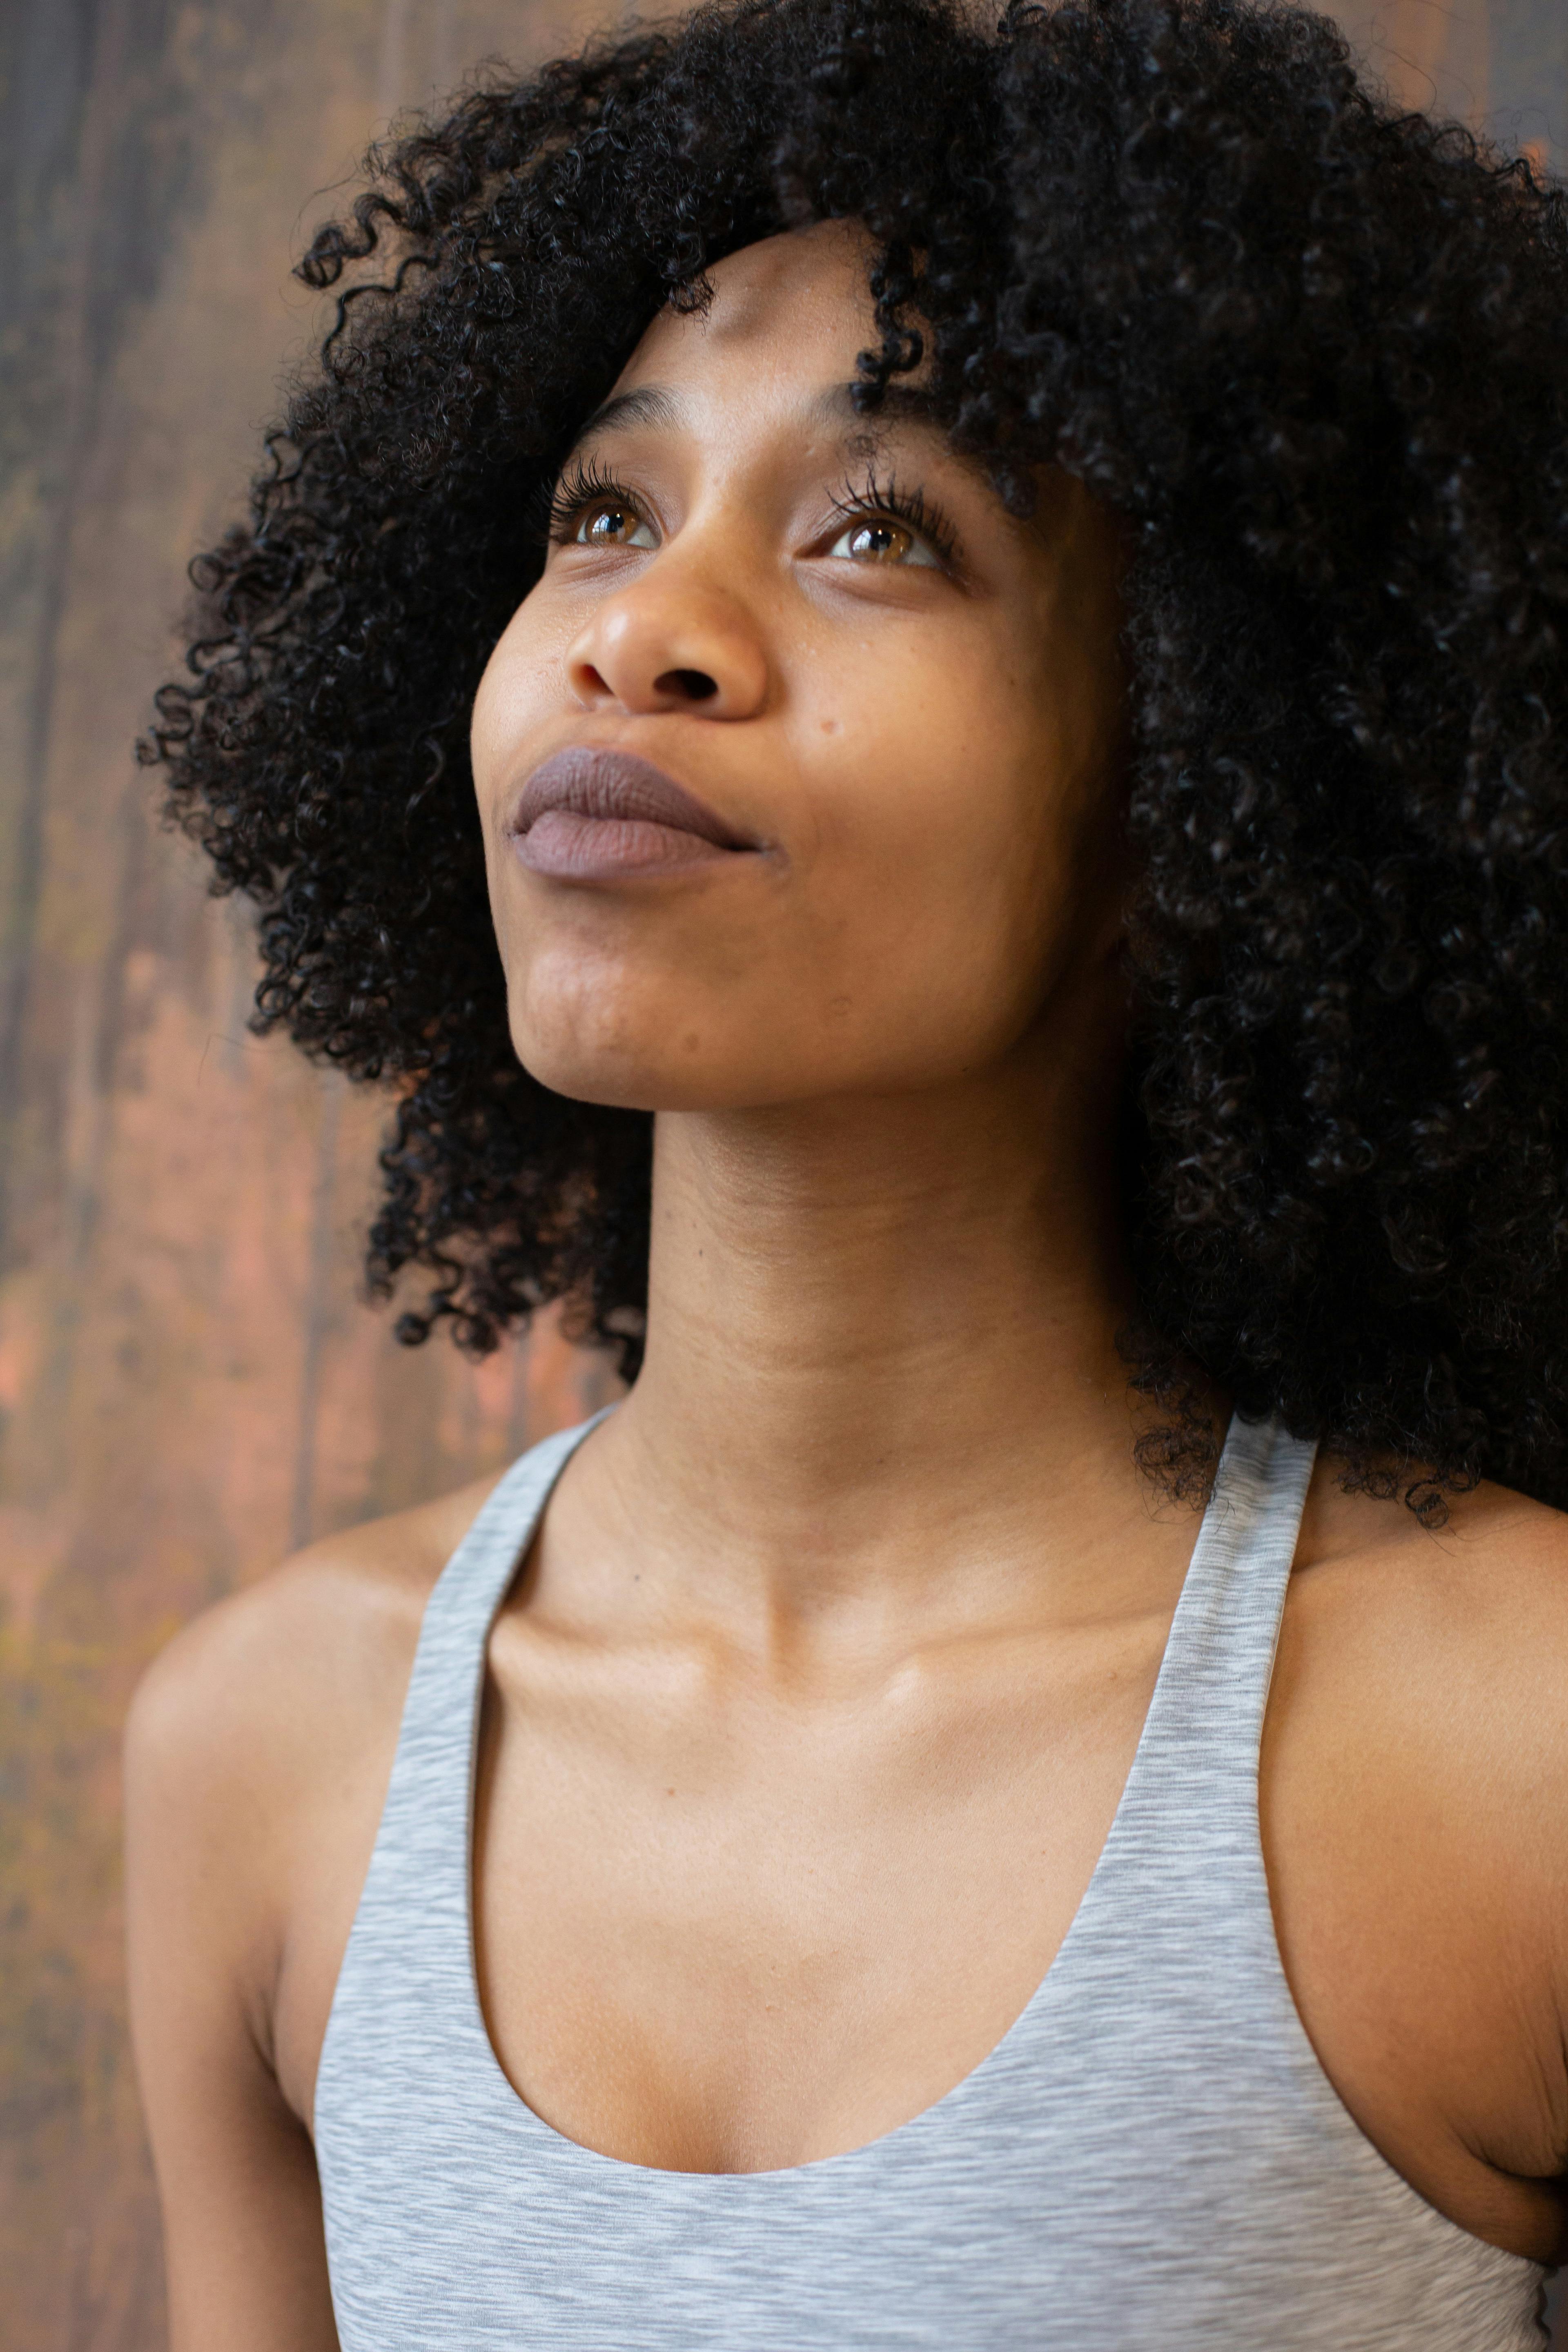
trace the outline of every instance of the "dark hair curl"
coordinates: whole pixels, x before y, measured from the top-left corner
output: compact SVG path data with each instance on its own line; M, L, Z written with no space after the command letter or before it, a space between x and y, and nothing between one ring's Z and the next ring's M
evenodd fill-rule
M341 295L320 374L295 394L241 528L192 568L205 606L189 682L163 688L147 757L169 763L174 812L262 916L258 1021L398 1097L369 1265L381 1292L412 1262L438 1277L398 1336L417 1342L442 1318L476 1351L553 1297L636 1373L647 1282L648 1120L548 1093L511 1053L467 762L467 716L486 658L542 560L521 521L659 307L700 305L708 264L808 218L860 217L872 231L878 348L862 360L864 402L928 352L940 417L1018 508L1041 461L1065 464L1127 524L1139 1021L1124 1121L1128 1214L1142 1307L1131 1377L1176 1406L1163 1444L1167 1480L1192 1492L1212 1459L1182 1382L1185 1363L1343 1454L1351 1482L1393 1493L1389 1457L1420 1468L1407 1496L1428 1516L1482 1473L1568 1504L1568 1133L1564 1089L1568 491L1568 243L1563 192L1530 168L1363 88L1333 26L1300 8L1223 0L1072 0L1012 6L993 34L947 0L740 0L475 89L374 159L374 183L311 247L298 274Z

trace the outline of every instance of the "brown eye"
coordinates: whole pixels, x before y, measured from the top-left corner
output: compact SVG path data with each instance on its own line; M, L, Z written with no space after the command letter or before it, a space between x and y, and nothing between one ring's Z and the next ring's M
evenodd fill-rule
M938 560L931 550L910 529L886 516L867 516L851 523L830 549L830 555L863 563L938 567Z
M574 543L592 546L626 546L652 548L658 543L650 526L624 501L606 498L582 512L574 535Z

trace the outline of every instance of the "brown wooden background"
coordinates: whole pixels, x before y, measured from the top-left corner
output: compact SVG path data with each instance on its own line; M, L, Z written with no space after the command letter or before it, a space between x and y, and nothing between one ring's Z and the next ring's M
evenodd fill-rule
M441 1346L410 1356L356 1299L357 1243L379 1110L245 1031L252 970L243 916L206 899L193 856L157 830L129 748L168 656L185 558L232 510L282 369L308 347L317 320L287 270L374 133L490 56L525 64L611 12L567 0L0 0L0 2344L6 2352L150 2352L163 2340L155 2216L122 2026L118 1888L117 1735L136 1672L178 1622L314 1534L464 1480L598 1401L605 1376L549 1332L475 1370ZM1568 7L1563 0L1347 0L1346 19L1408 99L1486 119L1562 165L1568 152Z

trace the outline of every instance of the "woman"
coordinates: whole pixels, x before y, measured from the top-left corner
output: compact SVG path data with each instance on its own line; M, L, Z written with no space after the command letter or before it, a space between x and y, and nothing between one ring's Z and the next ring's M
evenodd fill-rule
M1217 0L1085 0L978 28L938 0L759 0L483 89L405 144L302 273L325 287L365 260L238 530L205 562L195 678L160 701L176 812L262 916L261 1019L396 1097L372 1276L435 1270L411 1342L443 1322L475 1349L560 1297L634 1381L623 1405L481 1486L320 1545L183 1633L140 1695L130 1738L132 1993L181 2347L1034 2346L1472 2348L1535 2346L1568 2164L1568 1534L1564 807L1565 235L1563 197L1530 173L1366 95L1321 19Z

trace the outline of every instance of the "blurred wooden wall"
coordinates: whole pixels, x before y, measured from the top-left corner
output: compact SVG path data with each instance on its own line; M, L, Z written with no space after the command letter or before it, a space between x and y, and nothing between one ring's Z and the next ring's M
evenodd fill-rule
M117 1732L127 1692L141 1665L180 1621L314 1534L461 1482L599 1400L605 1374L548 1332L474 1370L441 1345L409 1355L355 1298L358 1254L379 1110L245 1030L253 971L243 916L206 899L194 856L157 830L129 749L169 656L185 558L232 513L283 367L307 349L319 322L288 268L390 115L450 87L488 56L525 65L611 13L569 0L5 0L0 6L0 2341L8 2352L150 2352L163 2340L155 2217L123 2035L118 1899ZM1568 7L1555 0L1354 0L1351 27L1408 99L1484 118L1561 164L1568 134Z

